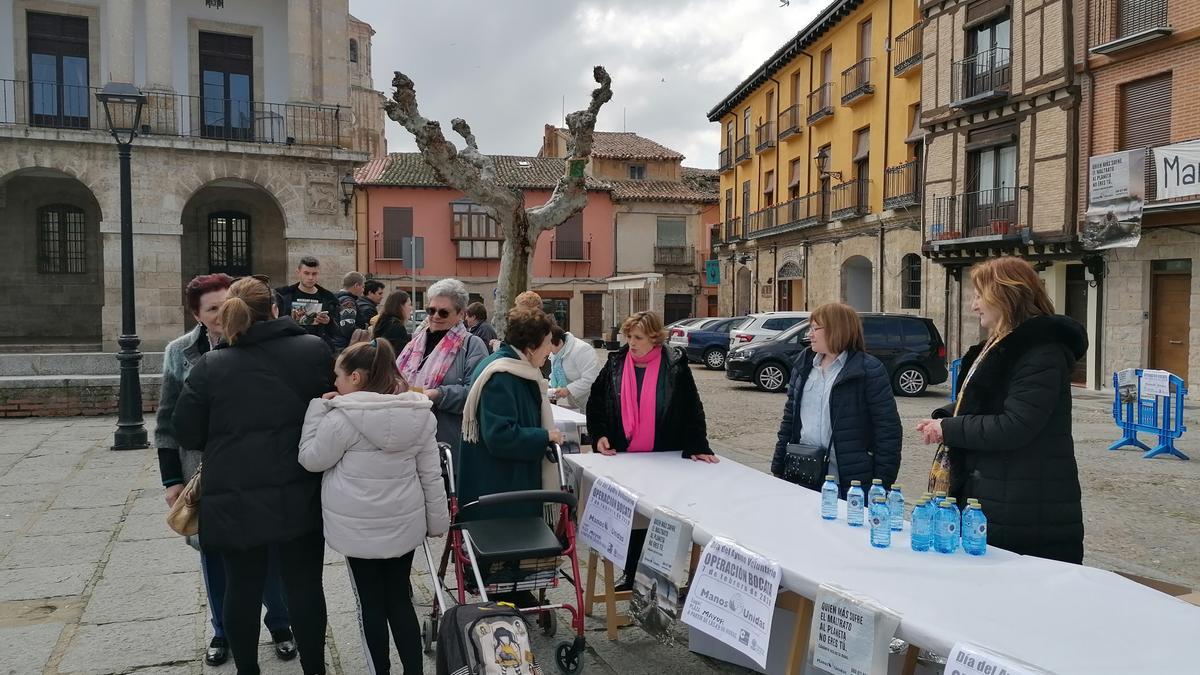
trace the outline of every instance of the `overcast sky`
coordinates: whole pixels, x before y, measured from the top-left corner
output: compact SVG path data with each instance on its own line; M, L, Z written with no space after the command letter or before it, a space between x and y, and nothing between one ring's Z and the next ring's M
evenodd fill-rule
M389 0L350 0L351 13L374 26L373 73L376 88L390 96L392 71L401 70L414 80L422 114L438 121L461 148L461 139L449 130L449 120L461 116L471 124L484 153L536 155L545 123L563 124L563 96L567 113L586 106L592 87L591 66L605 65L613 79L614 98L602 109L597 129L636 132L685 154L685 165L715 168L720 141L719 127L704 115L773 52L810 21L828 0L793 0L784 8L778 0L438 0L421 2ZM387 119L388 150L393 152L416 150L409 133Z

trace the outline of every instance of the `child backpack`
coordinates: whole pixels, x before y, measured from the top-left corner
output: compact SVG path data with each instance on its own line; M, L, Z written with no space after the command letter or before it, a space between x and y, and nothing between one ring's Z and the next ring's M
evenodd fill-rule
M443 614L438 632L436 662L436 675L541 675L542 671L536 662L531 646L528 625L518 610L510 605L493 602L453 606Z

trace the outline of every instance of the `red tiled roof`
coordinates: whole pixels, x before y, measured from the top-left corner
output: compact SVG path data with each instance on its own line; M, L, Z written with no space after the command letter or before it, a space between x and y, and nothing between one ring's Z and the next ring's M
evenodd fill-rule
M632 132L618 132L596 131L593 137L592 156L603 159L644 160L683 160L685 155ZM568 130L560 128L560 133L568 133Z
M373 160L356 171L356 182L365 185L382 185L416 187L446 187L419 152L393 153L384 158ZM520 189L553 189L566 170L566 163L564 159L498 155L493 156L499 181L508 187ZM606 184L589 177L586 184L589 190L610 190Z
M612 188L612 200L617 201L656 201L679 202L718 202L718 196L716 192L710 193L702 192L694 189L686 183L667 181L643 180L609 181Z

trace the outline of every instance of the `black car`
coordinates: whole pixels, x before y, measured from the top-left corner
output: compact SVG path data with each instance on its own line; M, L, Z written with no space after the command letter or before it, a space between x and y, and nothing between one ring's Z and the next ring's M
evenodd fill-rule
M862 313L866 351L881 360L889 372L895 394L905 396L917 396L924 392L929 384L939 384L947 380L946 347L933 320L905 314ZM728 353L726 364L726 377L731 380L750 381L762 390L776 392L784 391L788 384L795 359L809 344L808 337L809 323L805 321L769 340L735 348Z

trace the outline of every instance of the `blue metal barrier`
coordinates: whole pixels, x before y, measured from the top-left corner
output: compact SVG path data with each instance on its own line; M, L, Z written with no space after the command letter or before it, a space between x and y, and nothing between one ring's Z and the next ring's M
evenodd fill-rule
M1188 456L1177 449L1173 443L1187 430L1183 422L1184 400L1188 390L1182 379L1173 374L1168 375L1171 392L1169 396L1142 395L1143 369L1136 369L1136 386L1128 384L1123 388L1119 383L1119 372L1113 375L1114 398L1113 409L1114 420L1123 433L1122 438L1110 446L1109 451L1128 446L1136 447L1145 451L1143 458L1149 459L1165 453L1188 461ZM1151 448L1137 439L1137 432L1155 433L1158 437L1158 445Z
M958 375L961 364L961 358L951 361L949 369L949 377L950 401L955 403L957 396L957 385Z

